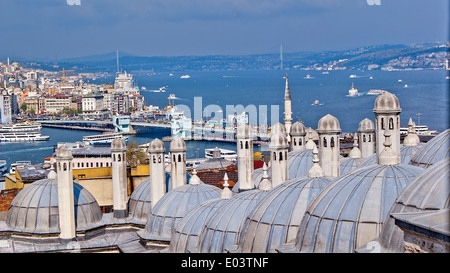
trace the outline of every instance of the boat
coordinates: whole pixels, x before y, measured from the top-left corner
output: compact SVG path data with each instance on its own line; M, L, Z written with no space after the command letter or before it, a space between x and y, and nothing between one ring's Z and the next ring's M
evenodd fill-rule
M379 95L383 93L384 91L385 93L385 90L374 89L370 90L367 94L368 95Z
M0 175L4 173L8 170L7 165L7 164L6 160L0 160Z
M231 161L236 161L237 157L237 155L236 151L224 149L219 148L220 152L220 157ZM205 158L211 159L209 158L214 158L214 156L213 156L215 148L211 148L209 149L205 149Z
M354 85L352 82L352 87L349 91L349 96L358 96L358 91L355 87L354 89Z
M37 123L30 123L26 122L24 123L8 124L0 126L0 132L36 132L41 130L42 126L41 124Z
M406 88L409 86L406 84L403 86Z
M304 76L305 79L312 79L314 77L311 77L308 73L305 78Z
M51 136L43 136L39 133L32 133L26 132L24 133L0 133L0 142L21 142L40 141L44 141L48 140Z
M436 132L434 131L430 131L428 126L424 125L417 125L416 124L415 129L416 134L428 134ZM409 127L400 127L400 134L403 135L407 135L408 133Z
M314 105L319 105L319 100L315 100L314 103Z
M350 78L358 78L356 77L358 76L353 74L348 77Z
M83 142L86 144L105 143L111 143L114 139L119 138L121 138L126 141L128 140L128 136L125 136L121 133L106 133L98 135L84 136L83 138Z
M190 75L183 75L179 78L184 79L190 78Z

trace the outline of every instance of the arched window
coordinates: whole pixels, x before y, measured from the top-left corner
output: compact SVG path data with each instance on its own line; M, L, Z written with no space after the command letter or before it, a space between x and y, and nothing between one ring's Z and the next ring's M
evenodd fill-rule
M116 156L117 155L113 154L113 161L116 161Z
M363 142L366 142L366 135L363 135Z
M368 142L371 142L371 135L369 135L368 138Z
M244 142L240 141L240 146L242 150L243 148L243 143Z
M325 137L323 139L323 146L326 147L327 147L327 141Z
M66 171L67 169L67 165L65 162L63 165L63 171Z
M280 161L283 160L283 154L284 153L280 152L279 159Z
M389 129L392 130L394 129L393 119L392 116L389 120Z
M178 162L181 162L181 154L179 154L178 157Z
M274 159L273 157L274 161L276 161L276 152L274 152L273 155Z
M122 155L118 154L118 160L116 161L121 162L121 156Z
M177 155L173 154L173 160L171 161L176 162L176 156Z
M302 138L300 138L299 141L299 145L303 145L302 140Z
M249 149L249 144L247 140L245 143L245 149Z
M297 146L297 142L295 137L293 140L294 147L295 146Z
M158 158L158 163L161 163L161 155L159 155Z
M287 150L285 153L285 159L286 161L288 157L287 154Z
M334 137L331 137L330 143L330 147L334 147L335 145L334 141Z
M384 122L384 118L381 118L381 129L384 130L385 128Z
M156 157L157 156L153 155L153 163L156 163Z
M58 163L58 170L61 171L61 163Z

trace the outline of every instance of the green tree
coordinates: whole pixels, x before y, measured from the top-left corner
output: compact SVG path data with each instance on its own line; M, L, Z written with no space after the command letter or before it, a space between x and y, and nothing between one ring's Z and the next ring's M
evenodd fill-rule
M27 106L24 102L24 104L22 104L20 108L22 111L26 111L27 110Z
M129 143L126 153L127 165L133 168L137 166L146 162L147 158L146 152L141 149L137 143L138 142L134 141Z
M31 107L30 112L33 116L35 114L35 110L32 108Z

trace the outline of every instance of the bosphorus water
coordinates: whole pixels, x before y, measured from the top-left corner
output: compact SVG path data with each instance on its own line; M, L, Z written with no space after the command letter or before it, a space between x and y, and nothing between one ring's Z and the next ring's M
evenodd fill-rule
M372 89L388 90L399 98L401 109L401 127L407 127L408 119L412 118L417 124L426 125L432 130L442 131L448 128L448 112L449 100L447 70L419 70L417 71L331 71L327 74L317 71L287 71L292 101L292 116L294 121L301 121L308 127L316 128L320 118L329 113L338 118L342 131L352 133L357 131L359 122L365 118L374 119L373 107L376 96L366 94ZM255 105L257 109L261 105L267 105L269 115L271 105L279 105L279 121L283 122L284 103L285 71L234 71L212 72L171 72L152 73L136 71L126 71L134 75L137 85L146 88L140 92L145 98L146 104L156 105L162 108L168 105L168 94L176 94L175 104L184 104L194 111L194 97L202 97L202 108L214 104L221 108L225 119L226 105ZM29 160L34 163L43 162L43 159L52 155L54 146L59 142L70 142L81 141L83 136L97 134L99 132L48 128L43 128L40 133L51 136L49 141L24 143L0 143L0 159L7 160L8 164L21 160ZM199 141L187 141L187 158L204 157L204 149L217 147L236 150L235 143ZM142 144L167 135L168 131L156 130L150 133L131 136L129 141L135 141ZM360 95L356 97L347 96L353 82ZM114 82L114 78L102 78L90 82L99 83ZM167 92L153 92L164 86ZM190 78L180 78L180 75L190 74ZM313 105L315 100L319 100L319 105ZM168 142L166 148L168 153Z

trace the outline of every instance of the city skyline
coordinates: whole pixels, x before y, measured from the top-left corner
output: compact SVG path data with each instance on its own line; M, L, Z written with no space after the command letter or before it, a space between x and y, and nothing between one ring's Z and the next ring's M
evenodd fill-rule
M0 36L4 42L0 44L0 57L60 59L101 54L117 50L140 56L226 55L241 55L277 52L282 44L284 52L336 50L381 44L404 44L443 41L448 41L448 2L439 0L431 2L398 0L394 1L370 1L366 0L336 1L327 0L317 1L305 0L295 1L291 0L265 1L246 0L186 1L175 0L167 1L115 1L51 0L35 2L21 0L1 2L0 6L2 11L3 25L0 31Z

